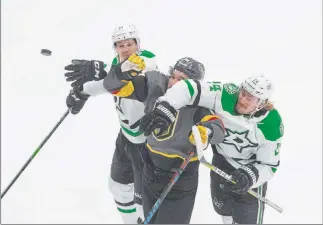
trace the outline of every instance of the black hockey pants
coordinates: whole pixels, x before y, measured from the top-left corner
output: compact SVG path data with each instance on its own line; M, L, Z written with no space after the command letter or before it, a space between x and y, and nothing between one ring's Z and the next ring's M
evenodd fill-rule
M158 210L150 221L150 223L161 224L189 224L191 217L195 201L195 198L198 186L198 172L199 162L195 161L189 163L186 168L161 204ZM172 159L152 153L144 146L141 152L144 163L143 170L142 187L143 185L143 205L145 217L146 217L159 197L163 190L169 182L173 174L171 171L172 167L168 170L160 169L153 164L151 157L154 157L153 161L157 160L164 165L169 164L169 160L173 160L171 164L176 165L175 169L179 168L182 160L178 158Z

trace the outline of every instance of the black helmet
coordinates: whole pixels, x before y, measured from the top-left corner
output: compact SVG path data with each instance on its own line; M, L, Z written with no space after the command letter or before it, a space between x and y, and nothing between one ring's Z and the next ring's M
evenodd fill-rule
M204 78L205 72L205 68L203 64L197 61L192 58L188 57L185 57L178 60L175 65L172 69L175 69L181 72L186 74L189 78L198 80L202 80Z

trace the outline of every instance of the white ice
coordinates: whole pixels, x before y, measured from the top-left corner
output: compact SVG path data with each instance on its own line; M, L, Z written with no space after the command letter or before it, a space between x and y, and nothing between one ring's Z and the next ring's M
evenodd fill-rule
M140 0L109 1L105 0L2 0L1 11L1 182L1 191L4 189L66 110L65 100L70 88L64 78L64 67L73 59L98 59L109 63L114 55L111 45L111 33L115 24L121 22L133 22L140 31L142 47L157 54L159 68L164 71L180 57L191 56L203 62L206 67L206 80L228 80L238 82L251 74L261 72L272 78L275 84L274 101L285 123L285 134L281 151L281 165L269 186L267 197L285 209L281 214L267 206L263 223L322 223L322 0L251 1L177 0L162 0L158 1ZM119 129L117 116L114 109L112 97L107 94L89 100L79 115L69 115L6 195L1 202L1 223L44 223L74 223L122 223L108 188L108 180L115 139ZM197 198L191 223L221 223L221 218L213 210L209 190L209 170L202 167ZM40 54L42 48L52 49L52 56L47 57Z

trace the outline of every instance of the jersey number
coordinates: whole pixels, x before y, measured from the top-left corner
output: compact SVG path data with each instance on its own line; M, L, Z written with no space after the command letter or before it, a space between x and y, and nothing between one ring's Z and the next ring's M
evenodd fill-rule
M209 89L210 87L210 91L219 91L217 90L221 91L221 89L220 82L207 82L210 84Z

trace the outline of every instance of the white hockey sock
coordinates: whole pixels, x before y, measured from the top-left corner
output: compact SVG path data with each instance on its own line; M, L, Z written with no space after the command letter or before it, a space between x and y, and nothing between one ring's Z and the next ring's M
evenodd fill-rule
M134 200L134 188L133 183L131 184L122 184L115 182L110 176L109 183L109 189L111 192L113 196L119 212L124 222L124 224L137 224L137 220L138 218L136 206L133 200Z
M223 224L234 224L234 222L232 216L222 216L222 220Z
M143 221L145 219L143 210L143 206L136 203L135 206L136 204L137 216L140 217Z

